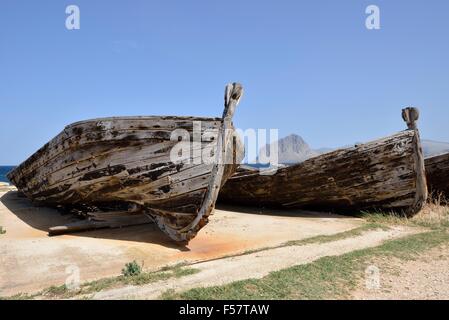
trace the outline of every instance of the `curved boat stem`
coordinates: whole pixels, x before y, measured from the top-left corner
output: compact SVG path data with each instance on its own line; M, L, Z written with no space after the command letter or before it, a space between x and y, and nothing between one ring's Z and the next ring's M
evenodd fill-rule
M414 143L415 152L413 153L414 158L416 177L416 188L414 205L410 207L405 213L408 216L412 216L420 211L423 207L427 200L428 196L428 191L425 170L425 163L421 143L419 130L417 125L417 121L419 118L419 109L412 107L408 107L402 110L402 115L403 119L406 123L409 130L415 130Z
M168 230L166 227L165 230L174 240L187 242L194 237L197 233L207 222L207 218L214 208L222 182L227 158L228 152L233 152L232 147L232 140L234 131L232 127L232 119L243 92L242 84L237 83L227 84L225 89L224 104L225 105L222 117L222 122L218 133L217 146L214 165L212 169L210 181L201 207L195 219L187 226L179 230Z

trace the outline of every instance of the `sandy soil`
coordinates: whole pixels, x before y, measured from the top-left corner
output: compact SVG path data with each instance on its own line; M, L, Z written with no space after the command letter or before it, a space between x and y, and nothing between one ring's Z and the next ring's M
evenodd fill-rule
M389 260L378 260L372 263L379 269L379 286L366 286L366 281L362 282L359 287L353 294L353 299L394 299L398 300L423 299L432 299L445 300L449 299L449 246L445 245L422 254L416 260L405 262L399 259Z
M93 299L157 299L164 291L171 290L177 292L200 286L205 287L224 284L250 278L262 278L271 272L297 265L306 264L325 256L337 256L356 250L377 246L388 240L408 235L417 231L403 227L398 227L391 230L377 230L366 232L358 236L335 241L298 246L289 246L270 249L254 253L211 261L197 263L191 267L201 270L200 272L177 279L170 279L142 286L129 286L100 292L93 296Z
M287 211L266 210L261 212L235 207L222 207L216 210L209 223L188 246L181 246L171 241L152 224L109 230L100 230L48 238L47 231L50 226L61 225L71 220L71 216L63 216L51 209L33 207L27 199L19 197L17 192L0 193L0 225L6 229L6 234L0 235L0 296L7 296L19 293L32 293L51 286L64 284L69 274L65 273L67 268L79 268L81 282L112 276L119 275L124 264L134 260L144 263L145 270L157 270L164 266L185 262L193 262L209 260L240 253L250 250L277 246L291 240L297 240L320 235L329 235L346 231L361 225L362 220L324 213L316 213L301 211Z
M0 182L0 193L5 193L9 191L13 191L17 189L13 186L8 184L9 183Z

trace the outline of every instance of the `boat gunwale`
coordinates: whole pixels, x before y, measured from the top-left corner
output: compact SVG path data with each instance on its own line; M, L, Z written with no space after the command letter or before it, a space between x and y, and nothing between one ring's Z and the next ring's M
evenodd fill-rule
M165 116L150 115L146 116L124 116L102 117L89 119L77 121L67 125L63 128L68 129L76 126L86 124L90 122L112 121L117 120L153 120L157 119L164 120L195 121L193 120L204 121L222 121L222 118L218 117L196 116Z
M285 166L271 169L271 170L275 170L275 174L281 174L290 171L292 168L296 168L303 165L305 163L311 162L320 157L332 157L336 154L341 152L345 152L365 146L369 144L371 145L384 140L403 135L407 135L411 138L416 135L415 130L411 130L407 129L407 130L400 131L390 135L379 138L375 140L369 141L351 146L347 147L341 147L337 149L309 158L303 161L297 163L293 163ZM241 167L248 164L243 164L239 167L245 170L239 173L238 171L231 177L227 180L236 180L242 178L246 178L250 176L256 175L260 175L260 169L253 167L249 166L244 168ZM449 156L449 153L446 154Z
M441 160L439 159L443 159L447 158L449 161L449 152L444 152L442 153L425 157L425 162L436 161L434 162Z

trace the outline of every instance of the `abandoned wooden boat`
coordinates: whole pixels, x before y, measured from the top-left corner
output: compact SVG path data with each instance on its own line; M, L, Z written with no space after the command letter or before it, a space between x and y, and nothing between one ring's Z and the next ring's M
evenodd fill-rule
M132 220L135 215L140 221L143 213L149 217L167 234L176 241L189 241L206 224L215 204L220 187L235 170L243 152L242 144L235 135L232 118L243 91L240 83L228 84L225 93L225 107L222 118L160 116L118 117L97 119L78 122L68 126L7 176L18 189L36 204L71 208L76 207L91 206L101 209L93 213L86 213L87 218L100 222L87 224L92 227L96 225L108 225L107 221L114 226L130 224L129 219L121 224L120 216L126 216ZM81 222L71 226L62 226L51 229L54 234L83 229ZM120 208L114 212L102 212L101 208ZM114 220L108 220L109 215Z
M240 168L236 174L228 180L220 192L219 200L225 203L262 206L278 206L290 208L304 208L336 211L341 210L351 211L376 209L380 210L397 211L412 215L421 209L427 198L427 193L424 162L418 129L415 122L419 115L418 110L414 108L403 109L403 117L410 129L382 139L348 148L338 150L315 157L291 166L280 168L271 175L266 171L263 175L256 169Z
M425 159L425 166L429 191L433 193L436 197L442 195L444 199L443 199L446 203L449 199L449 153L443 154L431 157Z

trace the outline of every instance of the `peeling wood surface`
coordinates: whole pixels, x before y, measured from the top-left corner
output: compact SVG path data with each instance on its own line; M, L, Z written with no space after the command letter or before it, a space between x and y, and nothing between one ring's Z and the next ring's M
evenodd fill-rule
M220 192L219 200L229 203L237 203L246 205L267 206L275 206L332 210L357 210L372 209L393 210L412 215L418 212L422 207L427 198L427 190L422 153L418 130L407 130L388 137L350 148L342 149L315 157L295 165L278 169L274 175L260 175L258 170L240 169L233 177L228 180Z
M119 228L144 224L150 223L151 222L148 218L143 212L129 214L128 212L114 212L115 216L111 217L110 212L107 213L99 214L97 218L91 218L74 222L59 226L50 227L48 232L50 236L65 234L83 231L87 231L99 229L112 228Z
M234 134L234 128L231 121L242 92L241 85L234 84L227 87L231 94L227 93L225 104L225 111L222 118L152 116L148 117L118 117L88 120L70 125L7 176L18 189L36 204L50 206L72 206L96 205L100 208L117 203L128 203L138 207L175 241L189 241L208 221L208 217L213 209L219 188L238 166L234 163L224 164L220 161L209 165L197 157L196 152L209 148L218 160L228 158L241 160L243 153L242 144ZM190 156L182 161L172 162L170 155L172 148L179 142L170 140L173 130L182 129L188 132L192 142L195 121L200 121L202 142L194 143ZM82 228L84 224L80 223L72 228ZM57 232L61 232L64 228L57 228Z
M425 159L425 165L429 190L436 195L441 194L445 197L446 200L449 200L449 153L436 156Z

